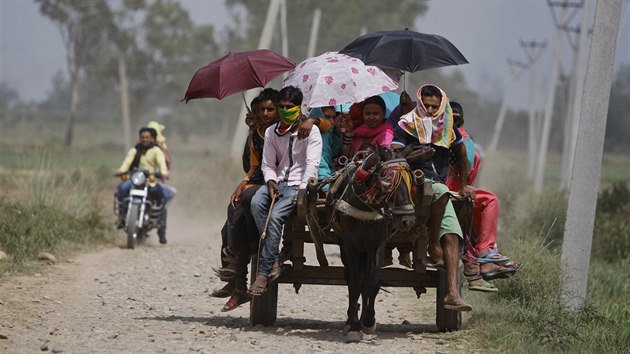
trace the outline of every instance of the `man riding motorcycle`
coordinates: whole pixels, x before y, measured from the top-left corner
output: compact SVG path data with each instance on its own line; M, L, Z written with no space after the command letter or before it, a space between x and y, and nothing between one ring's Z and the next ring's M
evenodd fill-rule
M117 172L119 174L124 174L136 168L143 170L147 170L150 174L155 176L157 171L164 178L168 177L168 169L166 163L165 155L158 145L154 142L157 136L156 130L152 128L144 127L139 130L139 143L134 147L129 150L125 159ZM126 196L128 196L132 186L130 180L126 180L118 185L117 190L117 197L121 212L119 214L118 227L123 228L125 223L124 216L126 213L127 206L123 201ZM149 178L149 198L161 204L165 198L165 193L157 178ZM161 244L167 244L166 235L159 235L159 240Z

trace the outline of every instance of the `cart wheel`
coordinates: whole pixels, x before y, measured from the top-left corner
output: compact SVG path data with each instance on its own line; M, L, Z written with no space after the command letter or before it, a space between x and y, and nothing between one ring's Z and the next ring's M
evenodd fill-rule
M453 331L461 330L462 320L461 311L444 310L444 298L447 293L447 271L443 268L438 268L438 278L436 309L436 324L440 332ZM461 293L463 283L462 270L458 269L457 283L459 292Z
M276 282L269 286L266 292L260 296L254 296L250 304L250 324L253 326L260 324L267 326L273 325L277 318L278 283ZM254 256L251 263L251 284L253 284L257 272L256 261L256 257Z

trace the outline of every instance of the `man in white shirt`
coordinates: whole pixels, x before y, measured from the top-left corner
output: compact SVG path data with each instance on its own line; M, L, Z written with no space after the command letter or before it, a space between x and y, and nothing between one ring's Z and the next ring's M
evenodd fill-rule
M260 233L264 232L267 215L270 213L265 240L260 251L260 257L258 271L255 282L248 291L253 296L261 295L266 291L268 281L276 279L280 272L280 265L276 261L279 255L279 246L282 235L283 226L294 211L296 206L294 200L300 188L306 188L307 182L312 177L316 179L322 152L322 139L318 128L315 124L306 135L304 129L299 129L305 117L301 114L300 107L302 103L303 96L300 90L290 85L279 92L279 123L266 129L261 168L268 188L260 188L252 199L251 210ZM272 196L276 198L273 207L269 212Z

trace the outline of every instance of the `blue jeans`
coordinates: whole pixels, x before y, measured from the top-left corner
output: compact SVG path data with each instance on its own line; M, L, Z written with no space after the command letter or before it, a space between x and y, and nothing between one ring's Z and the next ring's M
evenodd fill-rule
M149 186L149 199L161 202L165 199L164 189L163 189L161 184L157 183L154 187ZM131 189L131 180L126 180L118 185L118 201L122 202L122 200L128 197Z
M293 198L297 195L299 186L288 186L282 182L277 185L281 196L277 198L271 211L266 236L260 255L258 274L268 276L271 271L274 262L279 255L279 246L282 236L283 226L287 220L295 210L296 206L293 202ZM268 187L265 185L258 189L251 202L251 211L257 226L259 233L263 233L271 201L268 191Z
M171 201L174 197L176 192L174 188L161 183L158 184L163 188L163 192L165 203L162 213L162 223L160 227L157 232L159 237L166 237L167 217L167 208Z

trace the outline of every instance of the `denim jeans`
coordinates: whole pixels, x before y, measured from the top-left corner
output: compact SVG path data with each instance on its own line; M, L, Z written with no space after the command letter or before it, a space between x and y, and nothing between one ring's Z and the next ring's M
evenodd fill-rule
M157 232L159 237L166 237L167 219L167 208L171 201L174 197L176 193L176 189L168 185L164 184L160 182L159 185L163 188L164 202L164 206L162 214L162 223L160 227Z
M260 255L258 274L268 276L272 269L273 263L279 254L279 246L282 236L283 226L287 220L295 210L296 206L293 202L294 195L297 195L299 186L288 186L281 181L278 186L280 197L277 198L271 211L266 236ZM251 204L251 211L257 226L259 233L263 233L271 201L267 186L261 186L252 199Z

